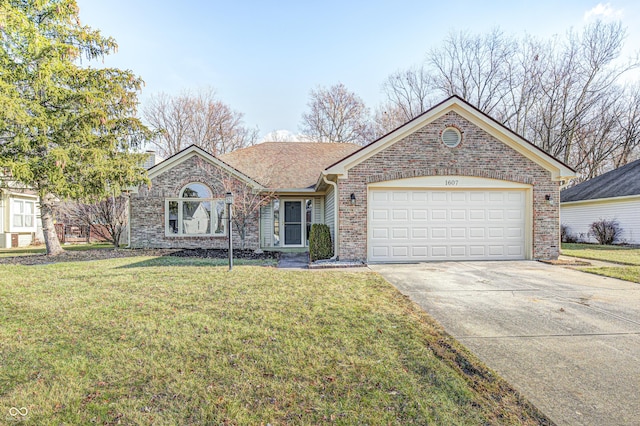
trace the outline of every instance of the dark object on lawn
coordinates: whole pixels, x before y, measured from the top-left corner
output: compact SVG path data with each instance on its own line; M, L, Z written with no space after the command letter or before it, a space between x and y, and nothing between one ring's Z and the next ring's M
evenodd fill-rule
M598 242L599 244L604 245L610 245L617 241L623 230L620 226L617 220L614 219L610 220L604 219L600 219L594 222L590 226L590 232Z
M309 237L309 254L311 263L317 260L332 258L333 254L333 249L329 227L325 224L312 224Z

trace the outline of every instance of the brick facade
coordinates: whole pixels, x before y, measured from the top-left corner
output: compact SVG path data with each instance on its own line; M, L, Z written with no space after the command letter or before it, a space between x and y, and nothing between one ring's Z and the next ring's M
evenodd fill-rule
M377 182L417 176L450 175L485 177L533 185L533 203L532 238L534 259L546 259L557 258L559 251L559 183L552 180L551 173L454 112L449 112L389 147L348 170L348 179L339 179L339 223L340 259L367 260L367 184ZM463 132L462 142L456 148L448 148L440 141L440 134L447 126L454 126ZM350 193L356 194L357 204L352 206L350 199ZM551 195L553 203L545 200L545 195Z
M215 166L204 167L205 163L198 157L194 156L153 178L150 187L142 186L137 194L132 194L130 201L131 248L227 248L228 244L227 236L166 236L165 227L165 199L170 198L178 198L183 187L190 183L197 182L205 184L212 190L214 198L224 198L226 192L219 183L218 176L215 172ZM257 210L248 221L246 228L245 249L259 249L259 214ZM234 248L240 248L241 240L235 228L233 234ZM236 185L244 185L238 179Z

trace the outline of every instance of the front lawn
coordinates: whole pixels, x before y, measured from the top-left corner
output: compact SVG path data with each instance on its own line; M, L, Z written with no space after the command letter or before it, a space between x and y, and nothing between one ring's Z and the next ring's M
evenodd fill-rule
M0 264L0 419L14 420L20 415L11 407L26 407L28 424L338 424L545 424L547 420L441 330L428 316L374 273L290 271L244 265L229 272L223 267L213 267L208 259L148 257L128 258L31 266Z
M42 254L46 253L46 249L44 245L37 246L33 246L16 248L6 248L0 249L0 257L9 257L27 255ZM89 244L65 244L61 246L66 250L75 251L82 251L98 249L113 249L114 245L109 243L93 243Z
M604 261L621 264L617 267L581 268L581 270L592 273L630 281L640 283L640 248L635 247L615 246L610 246L586 244L574 244L562 243L562 254L564 255L588 259Z

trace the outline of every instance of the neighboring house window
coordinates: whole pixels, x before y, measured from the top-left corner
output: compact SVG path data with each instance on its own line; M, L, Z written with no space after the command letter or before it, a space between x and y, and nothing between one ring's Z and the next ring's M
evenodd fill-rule
M35 201L12 199L11 214L12 212L12 227L18 230L35 230Z
M222 236L226 235L225 221L223 216L225 205L224 199L213 198L211 190L202 183L191 183L181 190L179 198L166 200L165 212L166 222L166 234L174 236Z

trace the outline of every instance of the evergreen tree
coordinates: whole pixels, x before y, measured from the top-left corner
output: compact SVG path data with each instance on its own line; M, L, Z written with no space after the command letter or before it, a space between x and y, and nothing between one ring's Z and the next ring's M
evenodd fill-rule
M35 189L40 197L42 224L48 256L63 252L55 232L52 209L59 200L95 201L128 187L147 181L142 155L133 152L148 136L148 131L136 117L137 93L144 82L131 72L112 68L84 67L82 62L103 58L117 49L116 41L80 23L76 0L0 0L0 165L11 178Z

